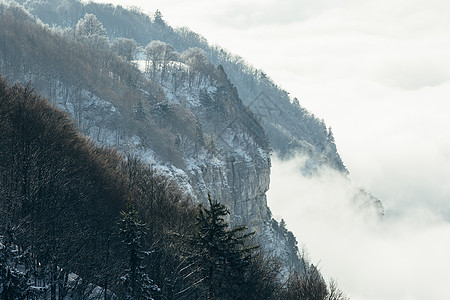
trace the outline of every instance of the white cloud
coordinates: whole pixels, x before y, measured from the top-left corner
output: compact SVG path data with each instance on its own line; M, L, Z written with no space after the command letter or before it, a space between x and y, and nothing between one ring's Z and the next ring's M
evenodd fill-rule
M306 178L300 175L297 167L302 160L298 158L284 162L273 158L273 178L268 196L268 200L275 216L282 217L286 220L289 229L293 230L299 242L307 247L313 262L318 262L325 277L335 277L342 288L355 300L363 299L367 300L378 299L388 300L409 299L423 300L430 299L447 299L448 270L450 245L446 239L450 234L450 224L432 211L415 205L394 216L389 214L381 221L371 215L361 214L356 210L351 198L354 187L342 175L326 169L321 176Z
M365 186L383 201L388 211L387 220L381 224L368 224L353 216L345 202L347 190L340 180L330 175L324 182L308 181L292 194L278 199L279 192L270 191L278 197L270 202L283 215L300 240L306 242L312 256L320 262L325 273L338 277L341 287L352 292L356 299L443 299L446 294L445 288L449 277L445 272L450 265L448 257L449 249L445 239L449 236L450 204L450 100L450 38L450 0L317 0L211 1L201 0L187 1L171 0L147 2L132 0L125 3L143 7L147 11L161 10L166 20L174 26L187 26L235 53L241 55L252 64L265 70L276 82L299 99L303 105L332 126L339 151L349 169L354 183ZM276 164L272 178L274 190L281 178L290 183L299 179L295 172L290 179L276 172ZM299 205L295 215L291 210L293 198Z

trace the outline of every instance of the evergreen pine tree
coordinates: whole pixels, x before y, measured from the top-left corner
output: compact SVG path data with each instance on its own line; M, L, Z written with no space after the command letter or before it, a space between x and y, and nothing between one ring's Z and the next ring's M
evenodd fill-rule
M161 11L157 9L155 13L154 14L154 22L159 25L164 26L166 25L165 20L164 22L163 17Z
M125 274L121 278L125 288L124 295L124 299L150 299L153 292L158 292L159 288L153 282L145 271L145 267L143 264L143 260L145 253L142 249L142 238L146 233L145 224L141 221L137 211L130 205L128 205L127 212L121 212L120 228L120 232L122 236L122 242L128 251L129 259L128 266L125 270Z
M256 247L248 246L248 240L254 233L245 234L243 233L247 228L243 226L229 229L229 225L225 218L231 213L223 204L212 201L208 194L209 209L200 204L196 225L197 225L197 233L195 240L199 249L199 262L200 272L206 288L207 299L217 299L220 294L222 296L227 295L233 299L239 299L239 286L244 283L244 277L246 269L250 261L252 252Z

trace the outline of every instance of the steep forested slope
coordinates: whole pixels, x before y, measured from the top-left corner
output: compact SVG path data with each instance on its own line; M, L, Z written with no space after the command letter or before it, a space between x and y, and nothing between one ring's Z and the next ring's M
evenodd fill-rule
M37 16L44 22L52 26L73 28L86 13L95 14L105 28L110 40L122 37L132 38L143 47L152 41L159 40L167 43L173 46L175 50L181 53L189 48L196 47L203 49L212 63L222 65L230 80L236 87L242 100L254 113L260 117L272 148L282 157L290 157L298 152L305 154L309 157L308 166L314 168L324 164L346 173L346 169L337 151L331 131L324 122L303 108L296 99L290 99L288 93L280 88L262 71L248 65L241 57L233 55L220 47L209 45L206 39L186 28L173 28L163 20L159 12L153 19L137 10L129 10L122 7L109 4L100 4L92 2L85 4L75 1L62 1L50 0L48 1L25 1L24 5L32 14Z
M78 133L68 115L49 105L46 100L37 96L30 89L16 86L8 88L4 80L0 78L0 126L1 130L0 165L1 175L0 203L1 213L0 226L2 233L2 250L13 247L12 257L2 255L2 270L6 271L7 265L20 263L20 269L29 285L27 293L38 297L43 293L58 294L62 296L70 290L80 300L85 293L92 293L91 283L110 288L115 292L119 292L118 279L128 267L127 248L121 241L118 224L119 214L128 202L140 208L140 213L149 226L152 237L156 239L165 236L165 230L175 230L181 233L187 222L193 222L194 217L180 193L167 182L131 158L125 160L114 151L96 146ZM147 240L142 246L161 250L167 247L162 240ZM135 189L138 179L154 184L152 190L143 186ZM7 274L1 272L3 288L8 282ZM151 210L147 207L148 201L152 201L152 207L159 208ZM152 263L158 262L158 258L153 258ZM132 179L128 174L136 174ZM3 298L17 299L22 297Z
M100 148L80 134L67 114L54 107L27 87L16 86L10 87L0 76L0 298L5 299L242 299L296 299L301 295L318 296L322 299L331 299L336 287L328 288L315 267L303 261L303 269L293 272L284 285L280 279L286 276L277 259L258 252L245 227L230 228L226 219L229 213L225 206L210 199L208 206L195 207L175 185L132 156L125 157L110 149Z
M231 209L231 224L247 224L256 234L257 238L265 241L264 247L275 251L286 260L286 265L299 264L295 239L287 239L282 230L275 230L266 202L265 193L269 186L270 163L268 141L260 122L242 103L235 88L230 82L222 67L215 67L200 49L190 49L180 54L173 51L174 57L166 66L156 68L156 72L138 70L135 64L122 59L105 44L91 43L99 37L74 36L70 30L51 30L44 26L36 24L32 17L18 7L11 6L3 10L0 29L0 65L2 73L14 80L30 84L49 98L52 102L71 114L80 130L99 144L113 146L125 153L133 153L157 167L158 172L169 176L183 187L183 191L197 201L206 203L208 193Z

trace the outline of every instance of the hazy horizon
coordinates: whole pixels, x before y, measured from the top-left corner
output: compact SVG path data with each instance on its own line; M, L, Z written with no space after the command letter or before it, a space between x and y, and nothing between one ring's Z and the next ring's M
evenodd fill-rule
M450 267L446 237L450 235L450 144L449 140L450 82L450 2L442 0L320 1L205 1L128 1L114 0L114 4L135 5L152 14L158 8L171 26L186 26L206 37L211 44L217 44L242 57L255 67L263 70L278 84L300 100L301 104L332 127L338 150L350 172L354 186L364 186L382 201L386 209L385 222L360 222L346 203L346 187L338 184L341 179L328 171L315 179L298 178L291 170L298 161L280 162L275 158L269 202L274 214L285 219L301 244L306 244L313 261L319 261L325 276L334 276L353 299L444 299L446 283L450 277L446 273L446 267ZM307 218L302 211L308 211L315 219ZM349 218L329 216L333 212ZM328 205L336 205L335 210L329 211ZM291 182L292 190L282 182Z

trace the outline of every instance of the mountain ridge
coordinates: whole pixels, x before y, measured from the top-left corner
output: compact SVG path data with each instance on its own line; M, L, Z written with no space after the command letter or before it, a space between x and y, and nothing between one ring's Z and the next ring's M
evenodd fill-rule
M0 68L5 75L20 82L30 82L52 102L71 114L82 132L100 145L114 146L124 152L138 155L144 161L155 165L157 171L175 181L198 202L206 203L209 192L216 199L230 207L232 225L248 225L267 249L279 253L288 269L301 267L296 239L272 219L265 193L269 189L270 173L270 148L286 159L300 151L309 157L303 171L308 176L314 176L322 166L327 166L346 174L347 170L338 154L331 130L326 127L324 122L308 112L276 85L262 72L242 63L234 63L237 59L221 49L210 47L202 37L186 29L172 29L163 19L153 20L142 13L108 5L70 1L61 2L55 1L40 2L28 1L23 3L28 10L49 24L69 27L51 29L46 25L26 25L17 14L27 15L19 10L12 11L13 18L2 18L1 40L8 41L0 45ZM75 30L81 19L92 12L110 35L106 40L121 37L131 38L130 29L126 35L108 23L108 18L115 19L119 15L141 17L144 23L141 27L150 26L158 33L151 38L174 42L174 60L151 69L145 65L156 66L155 60L149 60L140 71L137 62L129 62L119 56L100 39L89 42L88 38L78 36ZM278 108L272 115L266 114L253 104L260 103ZM145 57L145 50L141 49L141 58ZM14 31L16 36L7 34ZM142 37L148 39L147 32ZM131 22L135 26L140 22Z

